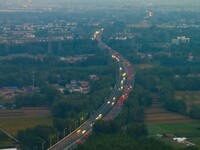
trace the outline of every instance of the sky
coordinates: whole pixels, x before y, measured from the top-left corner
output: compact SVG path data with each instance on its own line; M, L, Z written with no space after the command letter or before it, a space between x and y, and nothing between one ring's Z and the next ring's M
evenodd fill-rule
M151 5L157 5L161 4L170 5L184 5L188 6L193 5L200 5L200 0L0 0L0 5L16 5L18 6L26 4L33 4L37 5L41 4L56 5L62 5L68 3L77 3L88 4L88 5L97 3L98 4L105 4L105 5L109 3L109 4L123 3L121 4L129 2L130 3L145 3Z

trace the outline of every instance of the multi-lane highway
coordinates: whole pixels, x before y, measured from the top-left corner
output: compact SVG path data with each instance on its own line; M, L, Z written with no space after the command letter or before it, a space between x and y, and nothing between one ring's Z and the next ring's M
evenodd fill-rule
M101 40L101 36L103 32L103 29L96 31L93 37L93 40L97 40L100 46L104 47L107 51L108 50L114 60L116 60L119 64L119 74L116 83L115 87L108 98L107 98L105 102L95 113L91 118L86 121L79 127L67 136L57 143L49 148L47 149L50 150L66 150L73 149L77 144L81 144L89 135L92 131L92 127L95 122L101 119L107 120L111 120L115 118L119 113L122 109L123 104L124 102L128 97L128 93L132 91L134 84L135 74L135 70L131 63L116 51L112 49L112 48L108 46Z

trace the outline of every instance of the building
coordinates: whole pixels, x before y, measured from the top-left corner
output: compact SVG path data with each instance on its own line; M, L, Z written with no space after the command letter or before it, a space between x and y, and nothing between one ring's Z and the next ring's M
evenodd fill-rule
M71 84L66 84L66 86L65 86L69 91L70 93L75 92L79 92L84 94L88 94L90 91L90 87L91 89L89 82L87 81L81 81L71 80Z
M190 38L183 36L177 36L177 38L176 39L172 39L171 43L175 45L178 45L182 43L189 43L190 42Z
M178 39L180 43L189 43L190 42L190 38L186 38L185 36L178 36L177 39Z
M34 92L39 93L40 91L39 87L30 86L26 86L22 88L18 88L17 86L12 86L8 87L4 87L0 88L0 100L10 100L14 99L17 95L25 94L26 95Z
M92 81L100 80L99 79L99 77L97 75L93 74L89 75L89 76Z
M188 139L184 137L183 138L179 137L175 137L177 138L173 138L173 140L179 142L177 143L182 143L186 141Z

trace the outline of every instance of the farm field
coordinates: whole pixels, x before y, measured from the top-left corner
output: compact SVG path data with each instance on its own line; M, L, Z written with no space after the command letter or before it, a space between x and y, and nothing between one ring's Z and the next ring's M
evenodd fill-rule
M189 106L197 104L200 104L200 91L176 91L176 98L177 100L181 100L181 99L185 101L186 101L187 105Z
M40 107L42 108L24 108L16 110L0 110L0 128L4 130L12 135L16 135L18 130L27 128L34 127L38 125L52 125L52 120L51 113L49 109L50 108L46 108Z
M162 108L161 108L159 104L155 104L153 105L149 108L146 111L146 122L149 123L172 123L170 122L174 123L177 122L175 123L190 122L196 122L196 120L190 118L179 114L177 113L170 112Z
M150 69L156 66L157 64L150 63L148 64L149 63L145 64L136 65L134 66L138 69Z
M158 104L153 104L151 107L146 110L146 121L148 130L150 135L153 136L157 134L172 134L176 136L185 137L189 139L189 141L193 142L199 149L200 147L200 121L195 120L185 116L181 115L180 114L167 111L160 106L160 104L156 103ZM171 140L172 145L174 144L173 140L172 142Z

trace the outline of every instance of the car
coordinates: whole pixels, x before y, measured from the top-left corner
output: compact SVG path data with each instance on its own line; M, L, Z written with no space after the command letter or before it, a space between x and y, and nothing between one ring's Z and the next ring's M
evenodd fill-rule
M76 133L80 133L81 132L80 128L79 131L78 129Z
M79 139L75 142L78 144L82 144L83 142L83 141Z
M120 101L123 102L124 102L125 98L124 100L124 96L123 94L120 98Z
M108 121L111 119L108 117L106 117L105 120Z
M96 118L96 120L98 120L102 118L102 114L99 114Z
M124 89L125 94L126 93L130 91L128 89Z
M110 104L110 101L108 101L107 104Z
M128 80L132 80L133 78L132 77L128 77Z
M116 97L113 97L113 101L117 100L116 99Z
M128 98L128 94L125 94L124 97L124 99L127 99Z
M112 111L108 114L113 115L113 112Z
M129 88L125 88L124 91L126 93L131 92L133 90Z
M83 134L87 131L85 130L83 130L82 133Z
M91 123L90 126L91 127L95 124L93 123Z
M113 107L114 103L113 101L111 105L112 105Z
M122 77L125 77L126 75L126 73L124 73L123 72Z
M87 138L88 138L89 134L87 133L83 136Z
M122 106L122 102L120 100L117 105L118 107L121 106Z

